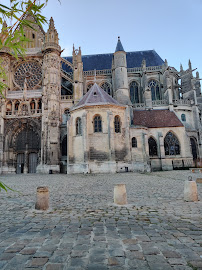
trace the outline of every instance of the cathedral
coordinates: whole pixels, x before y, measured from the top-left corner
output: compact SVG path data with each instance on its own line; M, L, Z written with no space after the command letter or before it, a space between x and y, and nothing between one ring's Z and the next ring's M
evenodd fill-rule
M168 65L167 60L163 61L159 55L154 50L126 52L119 37L114 53L91 55L82 55L81 48L73 48L72 56L66 57L61 57L62 52L53 19L51 17L47 33L39 26L25 29L25 36L31 40L26 45L26 57L15 59L7 47L0 50L0 58L7 77L3 82L7 84L4 95L0 97L0 173L65 173L69 174L80 173L108 173L136 171L141 172L148 172L156 170L164 170L183 169L193 167L201 167L202 150L201 146L202 136L201 120L202 100L199 73L194 76L190 60L186 69L181 66L179 71ZM27 15L27 20L35 20L31 15Z

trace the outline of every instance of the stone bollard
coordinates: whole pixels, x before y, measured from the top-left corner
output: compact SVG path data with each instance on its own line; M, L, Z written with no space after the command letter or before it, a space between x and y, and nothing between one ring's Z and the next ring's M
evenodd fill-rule
M114 203L117 204L122 205L127 204L127 196L125 184L117 184L116 186L115 184L114 191Z
M198 201L198 199L197 186L195 181L192 181L192 180L191 176L187 182L187 180L185 181L184 192L184 200L188 202L191 202Z
M40 210L47 210L49 207L49 192L48 187L38 187L37 190L37 200L35 205L35 209Z

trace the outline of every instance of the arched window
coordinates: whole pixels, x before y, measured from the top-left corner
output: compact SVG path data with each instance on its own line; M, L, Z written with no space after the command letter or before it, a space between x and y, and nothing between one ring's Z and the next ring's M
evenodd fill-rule
M198 156L198 151L197 142L195 138L193 137L194 138L190 138L191 150L192 152L193 160L196 160Z
M32 110L36 109L35 108L35 101L33 99L30 104L31 111Z
M9 101L6 106L6 111L12 111L12 103L13 102Z
M111 88L109 83L105 82L101 84L101 88L110 95L111 95Z
M102 120L100 115L96 115L94 118L94 132L102 132Z
M136 83L138 82L132 81L130 84L130 99L133 105L135 103L139 103L141 102L141 98L138 84Z
M93 85L93 83L89 83L87 86L87 92L90 90Z
M121 124L120 117L119 116L115 116L114 121L114 125L115 133L121 133Z
M180 153L180 145L178 139L172 132L168 132L164 139L164 145L165 151L165 155L179 155Z
M149 148L149 156L157 156L158 155L157 146L156 140L154 138L150 137L148 140Z
M39 100L38 105L38 109L41 110L42 109L42 105L41 100Z
M15 106L15 111L18 111L20 103L19 101L16 101Z
M62 146L62 150L61 153L62 151L62 156L67 156L67 135L63 138L61 148Z
M160 87L158 82L154 80L150 80L148 83L148 87L150 88L151 92L152 100L161 100L162 98L160 90Z
M185 114L181 114L181 120L185 122L186 122L186 115Z
M76 120L76 135L81 135L82 133L82 126L81 119L79 116Z
M137 148L137 140L134 136L132 139L132 148Z

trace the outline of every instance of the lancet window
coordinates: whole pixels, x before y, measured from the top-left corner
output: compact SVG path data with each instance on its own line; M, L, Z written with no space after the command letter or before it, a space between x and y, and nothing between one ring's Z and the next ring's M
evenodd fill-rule
M185 122L186 122L186 115L185 114L181 114L181 120Z
M94 122L93 120L94 124L94 132L102 132L102 119L100 115L96 115L94 118Z
M159 84L156 80L150 80L148 83L148 87L150 88L151 92L152 100L161 100L162 98L162 97Z
M150 137L148 140L149 148L149 156L153 157L151 156L157 156L158 155L157 146L156 140L154 138Z
M137 148L137 141L136 137L133 137L132 140L132 148Z
M15 111L18 111L20 103L21 102L17 101L15 103Z
M130 84L130 99L132 104L137 103L141 103L141 95L139 86L137 82L136 81L132 81Z
M171 132L168 132L166 136L165 135L164 143L165 155L179 155L180 153L180 146L178 138Z
M76 120L76 135L81 135L82 133L82 126L81 119L79 116Z
M115 133L121 133L121 124L120 117L119 116L115 116L114 121L114 125Z

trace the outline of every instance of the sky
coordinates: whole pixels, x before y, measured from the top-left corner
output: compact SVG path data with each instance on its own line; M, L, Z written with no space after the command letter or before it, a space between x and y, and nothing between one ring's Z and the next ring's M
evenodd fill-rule
M197 68L202 78L202 0L105 0L60 0L61 4L56 0L49 0L47 5L42 13L49 19L52 16L55 22L55 26L58 32L62 49L65 49L62 56L71 56L73 43L77 49L81 45L81 50L83 55L107 53L113 53L115 50L118 36L120 36L122 44L126 52L146 50L155 50L163 60L167 59L169 65L174 67L179 70L181 62L185 70L188 68L188 60L191 60L193 69ZM0 0L0 3L8 3L8 0ZM47 25L43 28L47 30Z

